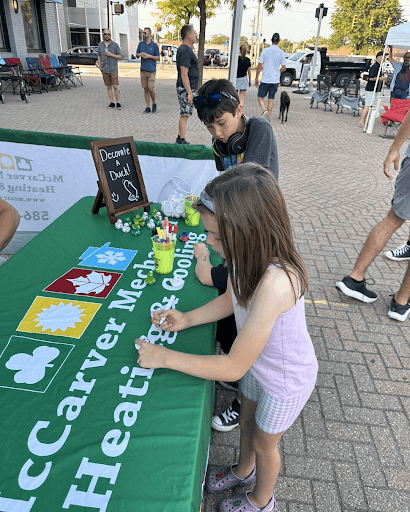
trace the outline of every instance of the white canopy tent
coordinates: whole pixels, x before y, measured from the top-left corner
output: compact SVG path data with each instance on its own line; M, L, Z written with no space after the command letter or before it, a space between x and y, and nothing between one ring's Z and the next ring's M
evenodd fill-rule
M388 32L385 43L383 54L383 60L386 53L387 47L392 46L393 48L404 49L410 49L410 22L408 22L403 24L392 27ZM365 133L372 133L376 114L380 105L380 100L377 101L375 107L373 104L377 87L375 86L372 97L371 108L367 117L364 129ZM380 66L377 78L378 81L382 67Z

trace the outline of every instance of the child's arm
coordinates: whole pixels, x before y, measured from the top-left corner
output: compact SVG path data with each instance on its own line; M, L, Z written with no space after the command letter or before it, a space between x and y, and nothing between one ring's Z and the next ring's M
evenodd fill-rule
M2 199L0 199L0 250L3 250L8 244L11 240L19 224L20 220L20 216L17 210L12 206L8 203Z
M253 297L250 312L228 355L219 355L201 356L177 352L158 345L154 345L140 340L136 340L139 352L139 366L150 368L166 368L175 370L204 379L232 381L238 380L248 371L262 351L268 339L274 324L279 316L289 310L295 303L294 294L289 279L283 270L274 267L266 273ZM216 301L227 294L231 294L229 282L227 292L213 301L217 306ZM200 312L202 308L200 308L195 312Z
M210 261L210 253L208 249L204 243L200 242L194 245L194 254L197 259L197 261L195 269L195 273L199 281L203 284L209 286L213 286L212 275L211 276L212 265Z

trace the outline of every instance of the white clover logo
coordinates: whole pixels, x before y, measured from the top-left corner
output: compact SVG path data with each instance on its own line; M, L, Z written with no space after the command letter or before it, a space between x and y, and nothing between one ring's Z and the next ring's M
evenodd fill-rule
M11 356L4 366L10 370L17 370L17 372L14 376L15 383L36 384L44 378L46 372L46 368L50 368L54 366L51 362L61 353L57 348L42 346L35 349L32 354L20 353Z

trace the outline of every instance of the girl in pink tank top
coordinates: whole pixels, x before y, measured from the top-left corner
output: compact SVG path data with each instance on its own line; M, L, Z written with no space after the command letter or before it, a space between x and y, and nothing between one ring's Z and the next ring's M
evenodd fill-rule
M242 512L275 512L276 503L273 491L280 468L279 440L301 412L315 385L317 373L317 361L306 326L303 295L307 289L307 273L303 262L295 249L290 222L283 196L275 179L269 171L256 163L244 163L236 166L208 183L194 207L200 212L202 221L208 233L207 243L226 260L229 275L227 292L212 301L197 309L183 313L174 309L156 312L152 322L166 331L178 331L201 324L217 321L234 313L238 332L229 354L204 356L183 353L136 339L140 366L148 368L167 368L210 380L234 381L240 379L242 388L240 455L238 463L213 469L207 474L205 488L210 493L220 492L239 486L246 486L256 481L254 490L220 501L219 512Z

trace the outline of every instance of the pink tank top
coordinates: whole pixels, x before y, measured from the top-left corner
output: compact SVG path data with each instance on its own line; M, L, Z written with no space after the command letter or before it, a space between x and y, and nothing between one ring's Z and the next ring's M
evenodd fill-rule
M253 375L264 387L269 394L280 399L292 398L303 394L313 387L317 377L318 365L313 345L307 330L305 315L304 298L300 297L291 309L278 317L275 323L265 346L250 370ZM246 320L250 304L245 309L239 306L233 293L234 312L238 334Z

